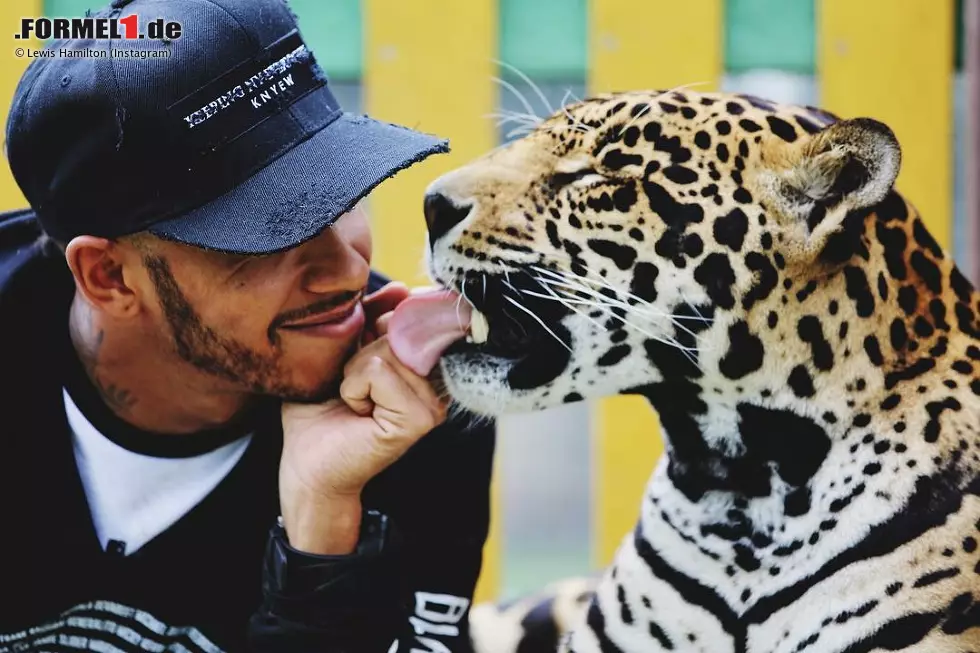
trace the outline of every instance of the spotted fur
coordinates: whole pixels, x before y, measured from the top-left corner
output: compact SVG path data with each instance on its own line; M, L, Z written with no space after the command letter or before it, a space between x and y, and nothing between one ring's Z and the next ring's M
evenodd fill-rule
M842 120L820 110L730 94L636 92L594 97L544 121L530 134L438 179L427 191L431 248L428 263L432 278L461 290L490 320L491 343L453 348L440 363L449 391L462 406L493 416L617 394L642 394L659 414L667 452L649 481L638 520L577 619L559 650L583 652L839 653L980 651L980 296L929 232L926 220L893 186L902 161L899 145L889 127L870 119ZM499 649L485 636L477 645L482 652L553 650L558 634L545 647L511 633ZM547 601L531 602L510 623L546 624ZM508 611L479 607L474 619L502 618Z

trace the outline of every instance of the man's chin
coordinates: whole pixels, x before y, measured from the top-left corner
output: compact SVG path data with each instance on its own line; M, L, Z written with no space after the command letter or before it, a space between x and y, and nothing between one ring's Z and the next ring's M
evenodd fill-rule
M307 391L303 391L298 389L288 390L284 390L278 393L278 398L285 402L292 403L317 404L325 402L339 397L339 390L340 382L337 380L333 380L317 388Z
M343 376L343 370L345 365L350 358L358 349L358 341L353 341L339 357L335 354L324 361L322 365L312 369L310 359L303 360L300 368L294 368L291 381L270 389L275 396L285 401L295 403L319 403L339 397L339 389Z

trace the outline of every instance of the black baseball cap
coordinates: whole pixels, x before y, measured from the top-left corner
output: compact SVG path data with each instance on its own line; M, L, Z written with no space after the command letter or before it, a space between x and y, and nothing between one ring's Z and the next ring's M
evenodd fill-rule
M295 15L284 0L118 0L91 16L101 19L137 15L141 31L156 18L180 23L180 37L172 40L56 40L45 47L60 56L33 59L17 86L6 129L6 150L12 173L47 234L62 242L83 234L112 238L146 230L163 238L211 250L247 254L270 253L291 248L320 233L388 177L430 155L449 151L448 140L342 110L326 77L302 39ZM138 51L170 50L167 58L142 56ZM107 56L77 56L96 49Z

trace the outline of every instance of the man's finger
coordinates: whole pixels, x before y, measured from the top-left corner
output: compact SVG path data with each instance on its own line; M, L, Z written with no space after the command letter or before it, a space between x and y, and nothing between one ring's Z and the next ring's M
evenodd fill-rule
M340 386L340 397L356 412L363 415L368 406L383 433L394 437L405 436L408 440L406 447L436 425L438 416L415 392L389 362L379 356L372 356L356 367Z
M410 292L407 286L400 282L392 282L363 299L362 304L367 320L368 328L372 328L377 319L382 315L393 310L409 296Z
M431 383L427 378L419 376L412 370L403 364L393 352L387 337L382 336L363 348L348 361L344 371L345 377L355 374L363 374L363 367L367 361L376 356L382 358L403 380L412 390L423 403L437 410L443 410L445 402L441 401Z
M391 318L393 313L389 312L380 316L375 323L375 332L379 337L387 334Z

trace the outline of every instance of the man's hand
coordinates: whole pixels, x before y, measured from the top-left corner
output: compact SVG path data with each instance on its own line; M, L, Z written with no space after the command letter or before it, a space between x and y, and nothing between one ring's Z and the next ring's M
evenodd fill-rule
M360 494L367 482L397 460L419 439L446 419L446 407L428 381L400 363L391 350L386 334L390 312L410 294L404 285L392 283L363 300L368 323L363 346L346 364L338 398L317 405L285 404L282 411L284 444L279 477L282 513L290 545L299 550L322 555L341 555L353 552L358 539L361 511Z

